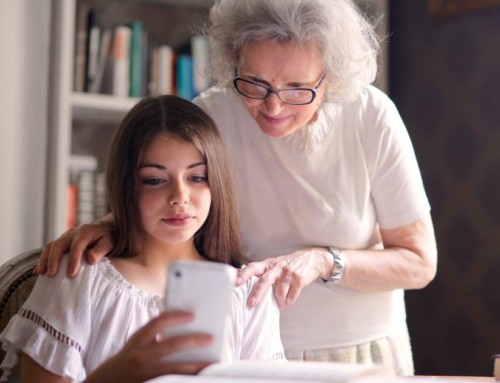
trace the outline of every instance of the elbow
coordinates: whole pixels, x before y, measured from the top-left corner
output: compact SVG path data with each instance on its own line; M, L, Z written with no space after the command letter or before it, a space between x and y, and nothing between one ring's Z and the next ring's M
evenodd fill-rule
M433 256L429 257L423 262L416 286L413 288L417 289L421 289L425 287L431 283L434 279L437 273L437 255L433 253Z
M420 289L426 287L435 277L437 272L437 268L436 264L431 266L427 266L423 272L422 273L422 279L421 284Z

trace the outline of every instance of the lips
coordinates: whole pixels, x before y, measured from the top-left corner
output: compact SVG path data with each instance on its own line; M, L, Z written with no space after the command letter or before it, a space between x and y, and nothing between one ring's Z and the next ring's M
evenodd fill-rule
M273 117L266 115L262 113L262 116L263 118L268 124L273 125L279 125L283 123L289 119L289 117Z
M182 226L186 225L192 221L195 217L191 215L185 214L177 214L173 215L163 219L163 221L171 225L176 226Z

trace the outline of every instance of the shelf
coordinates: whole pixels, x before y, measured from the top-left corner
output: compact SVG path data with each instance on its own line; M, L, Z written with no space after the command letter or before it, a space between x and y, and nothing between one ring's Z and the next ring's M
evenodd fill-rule
M73 118L77 121L108 123L119 122L125 115L140 99L128 98L119 98L114 96L108 95L84 93L72 93L71 98L71 103Z

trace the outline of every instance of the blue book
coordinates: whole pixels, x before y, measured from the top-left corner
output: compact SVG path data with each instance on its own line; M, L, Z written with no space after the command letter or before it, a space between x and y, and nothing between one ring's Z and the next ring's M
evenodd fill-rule
M177 95L190 101L195 97L195 93L193 83L193 64L192 57L188 55L183 54L178 56L176 63Z

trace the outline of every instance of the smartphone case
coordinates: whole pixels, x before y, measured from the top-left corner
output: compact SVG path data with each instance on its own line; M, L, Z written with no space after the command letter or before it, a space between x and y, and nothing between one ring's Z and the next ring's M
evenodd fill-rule
M231 299L236 277L236 269L229 265L213 262L179 260L172 263L167 272L167 283L165 297L165 309L169 311L179 310L191 312L195 315L192 322L166 328L163 334L167 337L198 332L208 333L214 335L214 342L211 346L187 350L183 350L169 356L167 360L179 362L187 362L206 361L221 362L226 328L230 317Z

